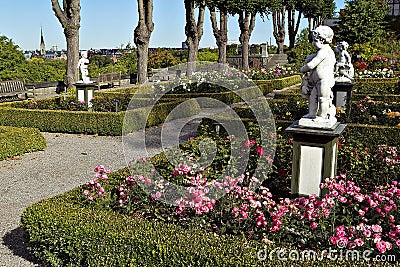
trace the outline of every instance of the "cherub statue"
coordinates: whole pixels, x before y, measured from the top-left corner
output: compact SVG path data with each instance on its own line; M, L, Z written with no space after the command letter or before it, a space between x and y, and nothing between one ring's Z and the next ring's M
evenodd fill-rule
M78 69L80 69L82 80L80 80L84 83L90 83L92 82L88 76L88 68L89 60L87 57L87 51L82 51L81 53L81 57L79 61L78 62Z
M338 43L335 47L335 51L338 55L338 59L335 66L335 71L336 81L341 82L350 82L353 80L354 76L354 68L351 62L351 57L348 51L347 50L349 46L349 44L345 41L343 41Z
M329 44L332 42L333 36L333 32L331 28L327 26L320 26L312 31L313 41L312 43L317 53L309 55L306 59L306 64L299 70L304 73L302 87L303 97L308 99L309 111L299 123L301 125L310 124L309 119L317 128L321 123L324 128L327 124L329 128L336 123L336 110L333 104L332 105L333 94L331 90L335 83L334 74L334 69L336 60L335 55Z

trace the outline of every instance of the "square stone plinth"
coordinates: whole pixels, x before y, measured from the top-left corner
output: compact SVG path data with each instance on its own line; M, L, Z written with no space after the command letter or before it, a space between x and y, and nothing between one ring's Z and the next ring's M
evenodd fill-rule
M291 193L293 197L298 196L306 196L314 194L321 197L320 183L326 178L337 176L336 175L337 149L338 137L342 134L347 125L338 123L333 127L329 129L314 128L310 128L299 126L297 121L287 128L286 131L293 134L293 161L292 172Z

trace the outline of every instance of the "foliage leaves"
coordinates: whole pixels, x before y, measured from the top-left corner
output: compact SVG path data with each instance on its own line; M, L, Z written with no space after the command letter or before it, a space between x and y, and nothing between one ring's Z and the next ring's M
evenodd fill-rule
M385 1L367 0L353 0L347 2L344 10L340 17L340 22L336 32L337 39L346 41L351 44L358 43L364 43L383 36L385 29L385 20L388 10L388 6Z

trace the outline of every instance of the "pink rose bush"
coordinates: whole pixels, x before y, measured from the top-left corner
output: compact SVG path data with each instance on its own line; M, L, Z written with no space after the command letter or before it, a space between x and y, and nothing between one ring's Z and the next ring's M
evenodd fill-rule
M107 169L102 165L97 165L94 169L95 174L93 179L85 183L83 194L85 196L88 201L93 201L98 198L103 198L106 194L105 188L100 184L104 181L107 181L108 177L108 174L112 173L111 172L111 171Z
M320 186L322 197L312 196L292 198L275 195L264 185L271 183L258 178L250 168L240 175L223 175L212 167L202 167L193 153L187 153L172 166L156 170L160 165L150 163L152 159L140 159L134 165L134 173L123 179L112 182L113 188L101 185L107 179L109 171L102 166L95 167L96 177L84 186L83 197L91 203L105 195L110 198L110 208L123 213L153 220L178 224L187 227L195 227L221 234L241 235L247 238L278 245L288 245L319 250L330 248L372 250L378 253L400 253L400 228L398 207L400 203L400 184L396 181L376 187L373 191L362 188L344 175L325 179ZM258 141L250 139L243 142L241 148L251 152L250 158L260 160L266 164L270 164L272 156L260 148ZM387 146L381 146L382 154L375 155L377 161L393 163L385 157L397 159L397 150ZM173 182L184 186L181 196L171 193L169 188ZM285 151L292 142L278 143ZM168 177L160 179L156 174L163 170ZM280 174L280 167L274 167L271 173ZM274 164L283 160L277 155ZM165 204L166 199L171 199L173 204ZM347 145L345 140L341 140L341 146Z

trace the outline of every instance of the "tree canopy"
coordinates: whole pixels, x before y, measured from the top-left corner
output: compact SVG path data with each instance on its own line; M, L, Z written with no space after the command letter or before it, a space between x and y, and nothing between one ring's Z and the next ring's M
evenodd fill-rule
M7 70L11 70L16 68L15 67L24 63L25 63L25 59L23 54L20 50L18 45L14 44L14 42L10 39L5 36L0 36L0 55L1 61L0 68L0 72Z
M352 0L346 2L345 8L340 15L340 22L336 34L337 39L346 41L351 44L358 43L363 43L374 40L381 37L385 34L385 20L388 10L388 6L385 1L377 0Z

